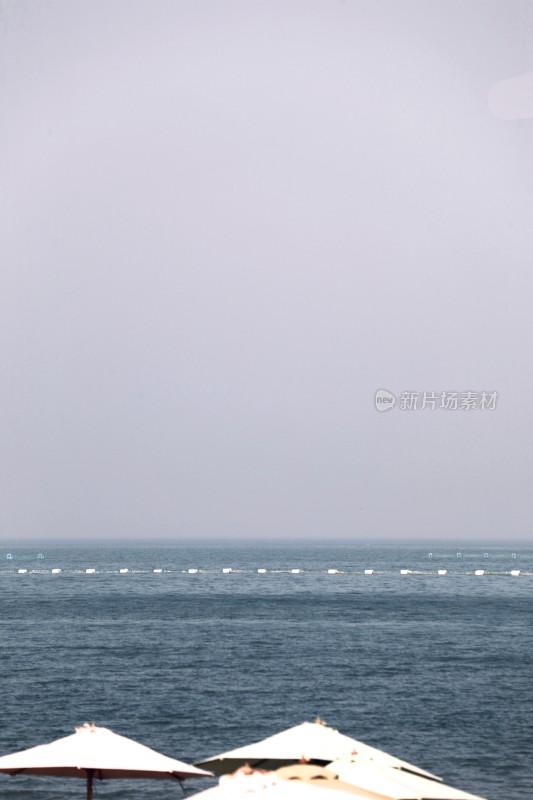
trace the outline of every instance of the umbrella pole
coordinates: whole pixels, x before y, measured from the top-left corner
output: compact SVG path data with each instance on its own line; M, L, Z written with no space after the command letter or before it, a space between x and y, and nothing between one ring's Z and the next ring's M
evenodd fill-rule
M93 784L93 775L94 771L93 769L89 769L88 771L87 769L87 800L92 800L93 794L92 790Z

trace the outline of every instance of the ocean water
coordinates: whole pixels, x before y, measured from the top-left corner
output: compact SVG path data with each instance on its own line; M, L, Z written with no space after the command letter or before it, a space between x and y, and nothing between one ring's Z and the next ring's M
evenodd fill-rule
M338 730L439 774L451 784L493 800L530 800L533 793L533 547L355 546L337 543L300 545L219 543L207 546L189 544L4 546L0 551L0 755L69 735L75 725L93 721L184 761L193 762L319 716ZM84 798L84 784L77 780L0 775L0 797L7 800ZM179 783L169 781L109 781L95 784L95 797L165 799L183 796ZM185 782L187 795L213 784L205 779Z

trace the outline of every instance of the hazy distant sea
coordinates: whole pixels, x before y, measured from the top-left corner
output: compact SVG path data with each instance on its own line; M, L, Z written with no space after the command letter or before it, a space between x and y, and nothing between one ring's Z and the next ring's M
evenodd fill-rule
M74 725L93 721L190 763L318 716L343 732L442 775L449 783L494 800L530 800L533 793L533 547L365 547L342 544L285 546L280 544L64 545L0 548L1 755L70 734ZM0 798L58 800L84 797L83 782L65 779L0 776ZM96 785L96 797L164 799L182 796L178 783L109 781ZM187 783L189 793L211 785L203 780ZM240 571L223 575L224 567Z

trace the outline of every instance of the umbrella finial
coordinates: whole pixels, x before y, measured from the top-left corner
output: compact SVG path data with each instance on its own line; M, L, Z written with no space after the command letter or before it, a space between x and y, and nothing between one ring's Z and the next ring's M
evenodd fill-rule
M81 726L75 727L76 734L77 733L94 733L97 729L97 727L94 722L90 724L86 722Z
M321 716L317 716L315 720L315 724L326 726L324 725L328 724L319 717Z

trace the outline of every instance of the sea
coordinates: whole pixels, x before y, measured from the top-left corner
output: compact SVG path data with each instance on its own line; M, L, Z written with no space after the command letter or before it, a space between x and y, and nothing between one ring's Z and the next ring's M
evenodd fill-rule
M380 544L247 542L207 542L2 544L0 551L0 755L68 736L77 725L94 722L190 764L318 717L337 730L440 775L447 783L491 800L530 800L533 796L533 547L513 545ZM94 798L162 800L190 795L216 784L212 779L184 781L96 781ZM0 775L0 798L7 800L67 800L86 797L82 780Z

